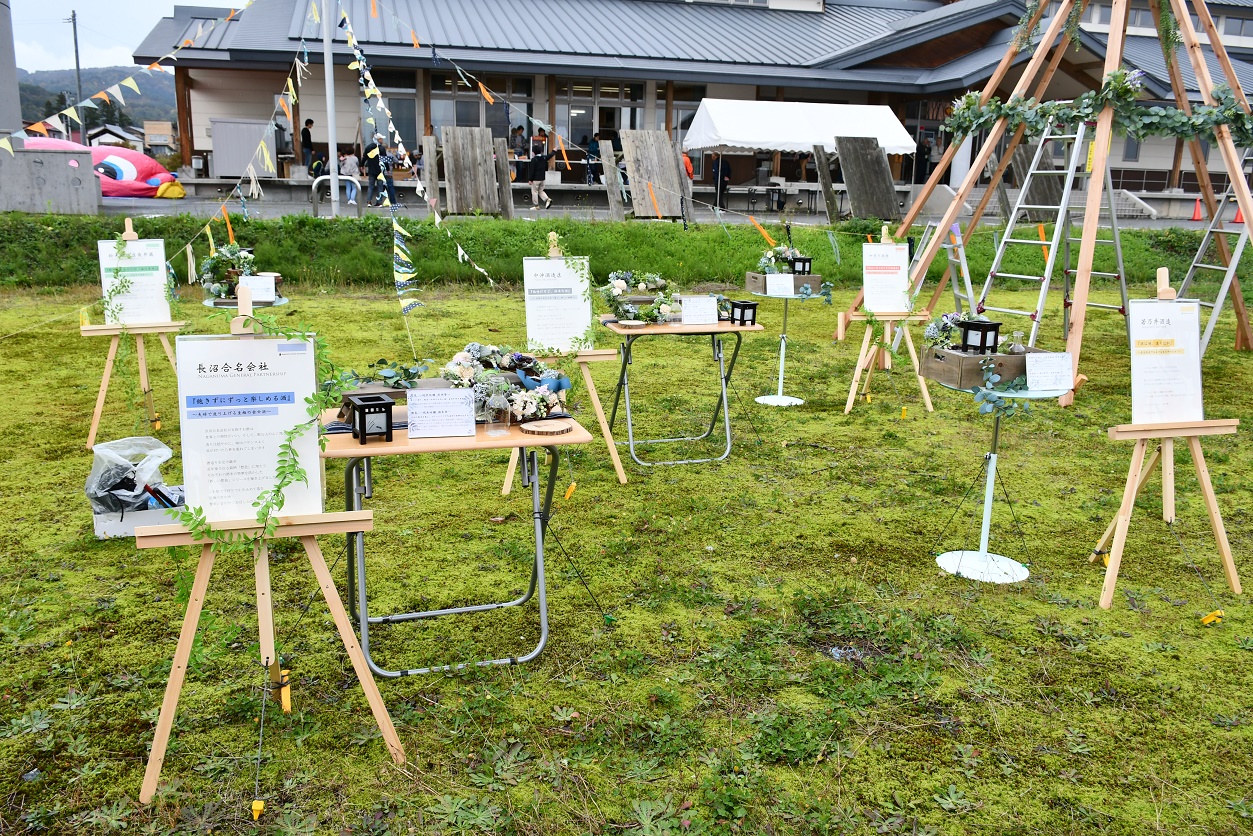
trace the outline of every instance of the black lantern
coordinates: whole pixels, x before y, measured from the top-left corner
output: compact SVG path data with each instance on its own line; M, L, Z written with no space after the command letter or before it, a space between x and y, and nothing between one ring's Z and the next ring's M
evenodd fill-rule
M730 301L731 313L731 323L734 325L754 325L758 303L753 301Z
M391 396L383 394L371 394L369 395L349 395L348 399L352 413L351 420L354 438L358 438L363 446L370 437L381 437L388 442L393 441L393 407L395 402Z
M979 355L995 353L999 342L999 328L1001 323L982 320L959 321L957 325L961 332L961 342L960 351L965 352L972 352Z
M810 275L812 270L812 257L798 256L797 257L788 259L791 270L794 275Z

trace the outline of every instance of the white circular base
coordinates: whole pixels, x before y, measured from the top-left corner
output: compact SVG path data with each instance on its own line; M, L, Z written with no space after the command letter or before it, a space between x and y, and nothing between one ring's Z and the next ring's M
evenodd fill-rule
M944 572L965 578L982 582L995 583L1013 583L1025 580L1029 575L1028 569L1020 563L1003 556L991 553L984 555L976 550L962 550L943 553L937 557L936 562Z
M802 399L791 396L781 395L765 395L760 396L755 399L757 403L774 406L798 406L804 403Z

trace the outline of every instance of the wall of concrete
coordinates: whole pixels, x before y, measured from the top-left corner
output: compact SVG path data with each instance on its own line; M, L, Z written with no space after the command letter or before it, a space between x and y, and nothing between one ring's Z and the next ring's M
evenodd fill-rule
M10 0L0 0L0 135L22 130L19 89L16 71L15 55L11 17Z
M0 150L0 211L16 211L32 213L77 214L95 215L99 213L102 200L99 180L92 168L90 151L38 150L16 149L13 157Z

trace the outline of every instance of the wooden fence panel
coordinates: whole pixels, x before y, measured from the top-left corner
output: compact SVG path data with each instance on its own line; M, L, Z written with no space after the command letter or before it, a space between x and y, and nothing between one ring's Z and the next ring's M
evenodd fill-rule
M874 218L890 221L898 221L901 217L899 201L886 154L874 138L836 136L835 141L848 194L852 215L858 218Z
M634 213L637 218L652 217L679 217L682 213L680 199L683 193L675 153L667 133L663 131L624 130L620 132L632 199Z
M501 209L491 129L486 128L446 127L442 129L448 214L470 214L477 211L486 214L499 214Z

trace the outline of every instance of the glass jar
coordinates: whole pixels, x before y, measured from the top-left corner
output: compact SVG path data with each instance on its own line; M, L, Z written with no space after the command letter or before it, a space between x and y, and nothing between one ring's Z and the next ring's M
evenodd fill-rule
M1012 355L1023 355L1028 353L1023 341L1024 332L1015 330L1012 334L1012 341L1005 353Z
M498 437L508 435L510 426L512 422L512 413L510 404L506 395L498 393L490 396L485 404L486 434L492 437Z

